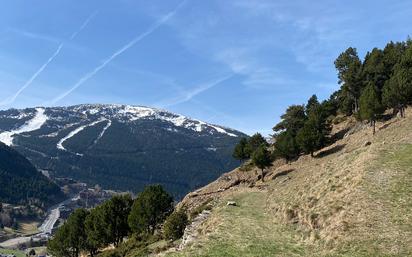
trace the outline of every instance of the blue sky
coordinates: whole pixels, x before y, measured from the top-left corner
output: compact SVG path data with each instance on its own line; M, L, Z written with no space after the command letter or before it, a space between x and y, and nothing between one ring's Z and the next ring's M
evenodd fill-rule
M34 1L11 0L2 2L0 13L0 108L64 105L84 103L116 103L142 105L162 108L205 121L238 129L248 133L260 132L267 135L288 105L304 103L315 92L322 100L338 88L336 73L332 61L349 46L356 46L362 58L372 47L383 47L390 40L396 41L405 40L411 33L412 2L408 0L325 1L257 0L167 0L124 0L56 1L52 0Z

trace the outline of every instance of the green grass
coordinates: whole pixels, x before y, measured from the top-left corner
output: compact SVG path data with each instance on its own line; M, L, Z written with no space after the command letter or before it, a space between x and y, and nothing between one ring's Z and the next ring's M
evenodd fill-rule
M14 250L4 249L0 248L0 253L3 254L13 254L17 256L18 257L25 257L25 253L21 251Z
M382 150L374 162L369 165L368 176L365 181L364 187L369 195L371 201L378 203L379 210L370 210L370 214L377 214L382 216L371 216L370 219L375 221L372 226L363 237L347 242L339 248L336 254L330 256L363 256L367 257L382 256L412 256L412 145L408 144L398 145Z
M244 192L237 195L233 198L227 200L235 200L238 206L234 207L225 205L225 201L214 209L211 220L216 219L219 225L207 238L196 241L194 245L187 247L183 252L170 254L166 256L199 256L210 257L231 256L235 257L244 256L256 257L277 256L309 256L304 248L295 243L291 236L292 232L274 223L272 217L265 212L266 194L262 192Z

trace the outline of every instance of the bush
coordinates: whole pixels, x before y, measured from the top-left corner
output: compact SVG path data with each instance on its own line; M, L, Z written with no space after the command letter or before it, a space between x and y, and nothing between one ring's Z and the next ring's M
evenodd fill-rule
M185 211L179 210L181 211L176 211L171 214L166 220L164 226L164 235L166 239L172 240L176 240L182 237L184 233L184 231L188 223L188 217Z

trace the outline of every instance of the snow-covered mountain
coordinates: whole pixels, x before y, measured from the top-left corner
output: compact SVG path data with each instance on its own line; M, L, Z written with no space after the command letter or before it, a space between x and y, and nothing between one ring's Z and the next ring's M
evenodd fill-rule
M0 111L0 141L18 150L30 159L39 169L46 170L53 176L73 178L91 184L99 184L107 188L138 191L147 183L161 183L177 195L181 195L218 177L221 173L230 170L238 164L231 157L232 149L244 134L235 130L207 123L163 110L141 106L89 104L66 107L15 109Z

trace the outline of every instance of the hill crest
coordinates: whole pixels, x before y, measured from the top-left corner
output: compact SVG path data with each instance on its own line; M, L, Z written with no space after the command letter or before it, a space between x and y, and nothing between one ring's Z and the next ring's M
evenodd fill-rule
M264 183L260 179L260 171L256 169L245 171L238 168L223 175L217 180L206 186L187 195L179 205L195 214L207 210L211 210L209 217L188 232L185 238L192 238L186 245L180 246L184 250L171 250L163 255L170 256L242 256L410 256L412 249L411 205L412 193L410 186L412 182L412 134L410 128L412 124L412 113L409 107L406 118L394 118L388 121L377 123L378 131L374 137L369 126L358 123L353 119L348 119L334 128L334 134L344 131L345 136L333 144L315 153L315 159L306 154L290 164L278 160L269 170ZM227 201L236 201L236 207L227 206Z

